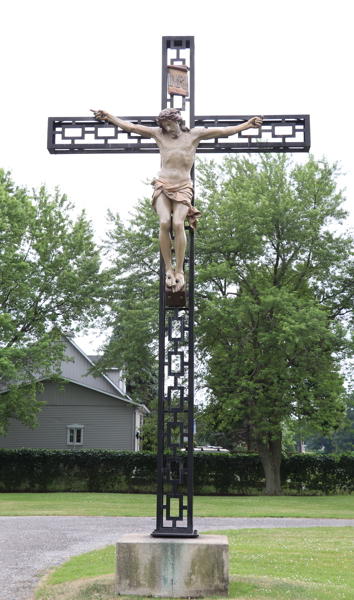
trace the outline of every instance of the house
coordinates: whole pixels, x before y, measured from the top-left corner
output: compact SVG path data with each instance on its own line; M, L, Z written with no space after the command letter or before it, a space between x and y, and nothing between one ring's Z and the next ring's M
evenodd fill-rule
M54 449L105 449L138 451L140 447L140 430L144 416L150 413L146 407L133 401L127 394L121 371L117 369L110 370L96 378L87 373L98 357L89 357L78 346L71 335L67 334L63 338L66 344L66 354L74 361L61 363L61 374L65 381L64 385L50 379L43 382L44 390L37 398L47 403L37 415L39 425L34 431L13 418L10 431L6 437L0 435L0 447L13 449L22 447Z

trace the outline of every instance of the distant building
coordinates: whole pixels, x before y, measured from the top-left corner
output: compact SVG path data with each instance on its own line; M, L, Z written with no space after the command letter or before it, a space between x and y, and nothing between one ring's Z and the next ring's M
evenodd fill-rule
M38 394L38 400L43 400L47 403L37 415L39 425L34 431L13 418L10 431L6 437L0 435L0 448L22 448L23 447L54 449L105 449L139 451L140 447L140 429L144 418L149 412L145 406L132 401L126 392L126 387L119 369L112 369L96 378L87 373L99 357L85 355L69 334L62 337L66 344L66 354L75 362L61 362L61 373L66 382L62 392L60 383L49 379L43 382L44 390L42 394Z

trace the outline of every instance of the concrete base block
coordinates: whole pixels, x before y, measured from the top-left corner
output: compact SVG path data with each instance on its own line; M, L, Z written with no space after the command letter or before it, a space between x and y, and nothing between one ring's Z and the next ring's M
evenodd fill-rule
M116 593L122 595L152 596L156 597L199 598L213 595L228 596L228 543L227 536L221 535L202 535L197 538L154 538L147 534L125 534L117 544L116 562Z

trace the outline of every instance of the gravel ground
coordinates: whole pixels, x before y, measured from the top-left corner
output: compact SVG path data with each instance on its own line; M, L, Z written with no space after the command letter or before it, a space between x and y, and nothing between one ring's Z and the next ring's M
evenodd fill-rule
M49 568L61 564L73 556L117 542L124 533L150 533L155 527L155 518L111 517L70 517L35 516L31 517L0 517L0 600L27 600L31 598L39 577ZM295 527L354 526L354 519L267 518L195 518L194 525L200 531L220 529L270 528L277 527Z

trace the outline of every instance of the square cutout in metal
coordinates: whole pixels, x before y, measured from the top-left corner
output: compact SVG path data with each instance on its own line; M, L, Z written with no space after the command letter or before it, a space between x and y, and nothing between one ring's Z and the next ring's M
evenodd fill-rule
M167 475L167 483L174 483L183 484L183 457L169 457L166 459Z
M68 140L83 139L84 139L85 135L84 129L83 128L78 126L76 127L65 127L64 125L63 130L62 139Z
M167 494L166 513L166 520L170 520L183 521L183 494Z
M274 138L289 137L295 137L295 128L294 124L280 124L278 125L273 125L272 130L272 137Z
M168 394L166 399L165 397L165 401L167 401L167 411L177 413L180 412L184 412L184 386L168 386Z
M184 351L178 352L168 351L168 376L175 376L179 377L184 375Z
M177 448L182 448L183 446L184 435L183 430L183 422L167 422L167 446L172 449Z
M181 342L184 341L184 331L185 333L184 324L184 317L168 317L168 340L172 342L175 341Z

